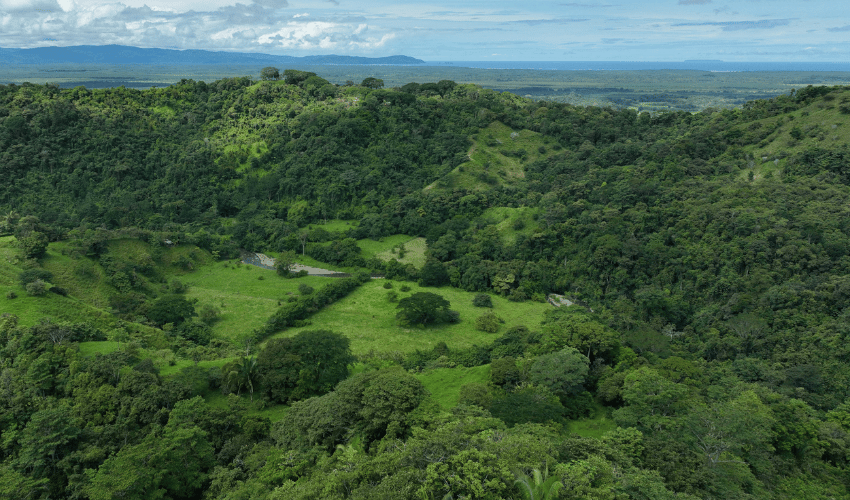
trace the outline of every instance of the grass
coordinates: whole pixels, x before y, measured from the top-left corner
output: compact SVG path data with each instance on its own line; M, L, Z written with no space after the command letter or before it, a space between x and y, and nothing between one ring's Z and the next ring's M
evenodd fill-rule
M393 282L393 291L398 293L399 299L420 291L434 292L449 300L452 309L460 313L461 321L456 324L431 325L425 328L399 326L396 320L397 304L387 301L387 289L382 288L386 280L371 280L345 298L328 306L311 317L309 329L326 329L346 335L351 341L353 354L364 354L370 351L407 353L418 349L425 350L432 349L438 342L444 342L451 348L465 348L489 343L499 335L476 330L474 324L477 317L484 313L483 309L472 306L473 293L447 287L435 288L421 287L411 282ZM530 302L516 303L493 296L494 312L506 321L499 332L516 325L524 325L532 329L539 326L544 311L551 307L544 303ZM289 329L272 337L288 337L304 329ZM412 289L406 293L400 291L401 285L407 285Z
M426 258L425 253L427 247L425 238L420 237L412 238L405 236L405 241L401 241L396 245L394 245L388 249L378 252L374 256L382 260L387 261L394 259L398 260L401 264L410 264L420 269L424 266ZM401 257L400 247L403 245L405 256ZM395 235L386 239L399 239Z
M838 90L831 93L832 99L828 101L818 101L782 117L772 117L757 121L765 127L774 127L779 122L778 128L763 141L757 145L745 147L744 150L752 155L753 163L746 168L742 168L739 174L742 180L748 180L749 174L753 172L753 182L772 176L781 176L789 157L811 147L834 148L850 142L850 117L839 112L839 108L844 100L850 100L850 90ZM794 130L801 132L801 136L798 140L791 136ZM743 125L738 128L745 130L750 125Z
M325 222L308 224L307 229L321 228L329 232L344 232L356 227L358 221L354 220L332 219Z
M513 244L519 234L531 235L539 225L535 218L539 212L539 208L525 207L514 208L510 207L494 207L486 210L482 215L482 218L493 221L495 223L504 243L509 244Z
M500 122L495 122L474 136L473 144L467 154L468 160L454 169L449 174L429 185L424 189L448 189L463 188L471 190L486 190L496 186L518 186L524 184L525 174L524 166L542 157L550 156L554 151L539 133L528 130L514 130ZM516 155L521 151L523 152L521 156Z
M160 368L160 375L167 376L176 374L184 368L189 367L194 365L194 361L186 359L178 359L174 365L164 367ZM221 358L219 359L202 361L198 362L198 367L206 369L213 368L220 368L229 362L238 358Z
M578 435L584 437L599 439L606 433L614 430L618 427L603 406L597 404L593 415L587 418L569 421L567 427L570 432Z
M433 397L443 409L450 409L457 405L459 400L461 386L471 383L487 383L490 376L490 364L474 367L439 368L415 375L423 384Z
M104 355L119 350L120 346L120 342L110 341L90 341L88 342L81 342L78 344L79 348L79 353L83 356L93 356L98 353Z
M86 297L78 298L73 294L73 281L65 276L71 259L56 252L57 244L50 244L46 257L42 258L43 267L54 274L54 285L68 288L72 295L67 297L48 292L42 296L30 296L19 282L18 278L23 269L18 258L19 251L14 245L14 237L5 237L0 240L0 313L9 313L18 316L21 326L32 326L43 318L50 318L57 321L75 322L90 322L95 326L101 328L111 328L115 321L111 314L88 301ZM10 291L18 297L14 299L5 298Z
M66 242L58 242L49 244L47 255L40 261L43 267L54 275L55 284L68 290L70 295L86 303L105 310L109 309L109 296L115 292L113 287L107 284L104 271L96 261L85 257L73 258L68 255L72 251L70 245Z
M232 262L220 262L199 268L195 273L181 277L181 281L189 287L186 297L198 300L197 308L208 305L218 308L222 313L213 327L214 336L234 341L264 324L278 306L290 296L298 294L298 286L303 283L317 289L326 284L328 278L310 276L294 279L285 279L278 276L276 272L242 264L238 266Z
M382 237L378 240L374 240L369 238L358 240L357 243L361 250L361 254L364 258L368 259L382 253L388 252L402 244L404 244L411 240L411 237L407 235L398 234L396 235Z

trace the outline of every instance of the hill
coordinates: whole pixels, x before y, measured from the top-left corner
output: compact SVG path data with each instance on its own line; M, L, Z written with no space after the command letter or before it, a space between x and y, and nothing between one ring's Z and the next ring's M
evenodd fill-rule
M850 350L846 325L850 309L850 178L847 174L850 88L810 86L734 109L655 113L543 103L446 80L385 89L377 78L339 87L311 73L289 70L281 80L225 79L210 84L188 80L164 89L63 90L51 85L0 86L0 169L9 182L0 184L0 274L2 318L3 489L84 498L129 497L136 490L177 498L517 498L516 480L545 470L563 484L558 498L846 498L850 425ZM296 262L345 271L349 276L330 278L292 274L286 267ZM240 263L242 251L268 253L281 264L276 273ZM545 302L552 292L575 304Z

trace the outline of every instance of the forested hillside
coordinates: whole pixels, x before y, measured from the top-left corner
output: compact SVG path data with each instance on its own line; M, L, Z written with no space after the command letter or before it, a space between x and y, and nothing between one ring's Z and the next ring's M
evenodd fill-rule
M48 85L0 85L0 291L0 473L3 498L416 499L464 498L741 499L846 498L850 491L850 88L808 87L734 110L660 113L536 102L448 80L386 89L377 78L338 87L311 73L287 69L280 80L225 79L210 84L186 80L165 89L62 89ZM297 277L295 262L348 271L346 278ZM274 255L277 273L238 261L245 251Z

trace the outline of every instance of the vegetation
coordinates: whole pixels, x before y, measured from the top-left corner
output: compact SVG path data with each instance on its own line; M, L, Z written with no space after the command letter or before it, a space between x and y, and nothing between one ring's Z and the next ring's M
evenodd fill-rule
M528 498L844 498L850 494L850 358L846 326L850 308L850 179L847 175L850 88L808 87L733 109L661 113L537 102L444 79L390 88L389 78L363 77L361 85L338 86L307 70L267 71L262 82L240 77L207 84L187 80L165 89L62 90L52 85L0 85L0 168L9 182L0 184L0 288L5 296L0 307L0 496L12 498ZM296 263L346 271L329 277L292 272ZM275 267L250 252L278 256Z

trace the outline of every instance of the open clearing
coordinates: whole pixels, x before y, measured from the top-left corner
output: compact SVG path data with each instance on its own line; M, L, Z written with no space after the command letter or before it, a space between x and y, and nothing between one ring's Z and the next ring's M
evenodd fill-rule
M423 384L443 409L447 410L452 408L458 404L461 386L472 383L488 383L490 376L490 364L473 367L438 368L415 375Z
M493 312L506 321L498 333L481 332L474 328L475 320L490 309L473 307L472 300L475 294L450 287L432 288L419 286L415 283L392 281L392 290L383 289L383 284L389 280L372 280L341 300L324 308L310 318L310 326L305 328L290 328L271 337L289 337L302 330L326 329L345 335L351 340L351 348L355 355L364 354L370 351L408 353L417 349L428 350L440 342L445 342L450 348L455 349L488 344L508 328L523 324L532 330L538 328L544 312L552 307L545 303L533 302L514 303L498 296L493 296ZM396 319L397 303L389 301L387 297L390 291L397 292L399 300L419 291L437 293L452 303L450 308L459 312L461 320L456 324L431 325L425 328L399 326ZM399 291L404 284L410 287L409 293Z
M191 274L180 277L184 284L190 285L186 297L198 300L197 309L207 305L217 308L222 312L219 319L213 326L213 332L216 337L236 341L264 324L275 310L290 297L298 296L298 286L303 283L317 289L326 284L329 278L310 276L292 279L286 279L278 276L276 272L230 261L203 267Z

